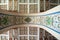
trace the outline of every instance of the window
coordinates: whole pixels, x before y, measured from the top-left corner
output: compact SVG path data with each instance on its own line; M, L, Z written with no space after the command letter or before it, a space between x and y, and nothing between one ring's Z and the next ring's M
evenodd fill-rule
M19 5L19 7L20 11L19 9L20 13L24 14L22 13L25 13L26 15L28 8L27 10L27 5L21 5L23 4Z
M38 0L19 0L18 7L18 12L22 13L23 14L27 14L34 13L38 13L39 9L38 11L39 8L37 7L39 6L38 3L39 5Z
M20 35L27 35L27 27L20 27Z
M58 0L50 0L51 3L58 3Z
M38 37L39 33L38 35L38 28L36 27L21 27L17 29L20 29L18 30L19 32L18 38L21 40L38 40L39 35Z
M5 33L0 34L0 40L9 40L9 31L7 32L3 32Z
M0 0L0 3L6 3L8 1L4 0Z
M59 0L59 4L60 4L60 0Z
M9 40L18 40L18 28L14 28L14 29L9 30Z
M49 9L49 0L40 0L40 12L43 12Z
M60 0L40 0L40 12L43 12L52 8L57 6L58 5L59 5Z
M12 0L9 0L9 10L12 10L13 9L12 4L13 6Z
M27 3L29 1L27 0L19 0L20 3Z
M20 40L28 40L28 37L24 36L22 36L21 35Z
M50 4L48 5L50 5L50 9L57 6L58 5L59 5L60 0L50 0Z
M43 12L44 10L44 0L41 0L40 3L40 12Z
M8 36L0 36L0 40L8 40Z
M31 36L30 35L29 40L37 40L37 37Z
M58 28L60 28L60 24L58 24Z
M49 10L49 0L46 0L45 4L46 8L45 11L48 10Z
M37 3L39 1L37 0L29 0L30 3Z
M10 9L8 7L8 0L0 0L0 8L6 10Z
M6 10L7 9L7 5L0 5L0 8Z
M34 4L36 5L31 5L29 6L30 10L29 8L29 13L38 13L38 5Z
M37 35L37 28L31 27L29 29L29 34L32 35Z
M43 12L52 8L54 8L50 6L52 6L56 7L53 5L57 5L56 6L60 4L60 0L13 0L15 1L11 0L7 1L9 0L0 0L0 7L1 9L5 9L6 11L6 9L11 11L15 11L13 12L17 11L21 13L19 14L34 14L32 13L36 14L35 13Z
M56 7L58 5L50 5L50 8Z

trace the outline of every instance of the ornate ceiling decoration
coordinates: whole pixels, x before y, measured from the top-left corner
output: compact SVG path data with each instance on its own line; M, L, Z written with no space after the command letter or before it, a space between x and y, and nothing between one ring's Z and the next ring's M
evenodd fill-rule
M15 25L28 24L29 24L42 25L46 27L47 27L54 29L58 29L56 31L60 32L59 29L60 31L60 15L59 17L60 11L55 14L56 13L54 13L46 15L41 15L43 16L39 15L33 16L35 15L31 16L32 15L28 16L29 15L25 16L26 15L23 16L13 15L0 13L0 30L1 30L8 27Z

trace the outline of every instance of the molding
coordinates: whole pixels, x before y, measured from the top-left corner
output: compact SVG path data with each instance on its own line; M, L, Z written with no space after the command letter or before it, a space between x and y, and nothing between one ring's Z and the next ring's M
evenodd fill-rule
M3 14L3 13L0 13L0 19L1 19L1 22L0 22L0 30L10 27L10 26L14 26L14 25L21 25L21 24L35 24L35 25L42 25L48 28L51 29L54 31L55 30L55 32L59 33L60 34L60 30L59 30L60 29L60 17L59 14L60 14L60 11L57 12L55 12L51 14L41 15L39 16L37 15L37 16L32 16L30 15L29 16L28 15L26 16L24 15L23 16L21 15L21 16L18 16L18 15ZM7 21L4 21L2 22L2 19L4 19L4 17L7 17L7 19L5 18ZM8 24L4 24L4 22ZM31 19L31 20L28 20L28 19ZM25 20L26 18L27 20ZM27 18L28 18L28 19ZM29 21L29 22L28 22Z

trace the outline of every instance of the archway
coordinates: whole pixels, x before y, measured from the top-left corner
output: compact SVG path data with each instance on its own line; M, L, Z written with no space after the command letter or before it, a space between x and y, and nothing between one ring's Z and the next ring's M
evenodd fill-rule
M10 30L6 29L5 31L7 31L8 30L9 32L9 40L58 40L56 38L44 29L39 27L35 25L36 26L32 25L18 25L16 26L15 24L14 28L12 25L13 28L10 27L9 29ZM42 26L41 25L41 27L42 27ZM4 31L4 30L3 30L3 31Z

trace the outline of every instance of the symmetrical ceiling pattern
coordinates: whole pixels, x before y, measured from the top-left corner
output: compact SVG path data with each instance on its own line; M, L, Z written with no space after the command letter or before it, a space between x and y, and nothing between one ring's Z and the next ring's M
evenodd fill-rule
M1 30L8 27L15 25L28 24L29 24L42 25L46 27L51 28L55 30L60 33L59 29L60 31L60 15L59 17L60 11L58 12L49 14L43 15L38 15L34 16L33 14L33 16L29 15L31 16L26 15L28 16L24 15L24 16L13 15L0 13L0 30Z

